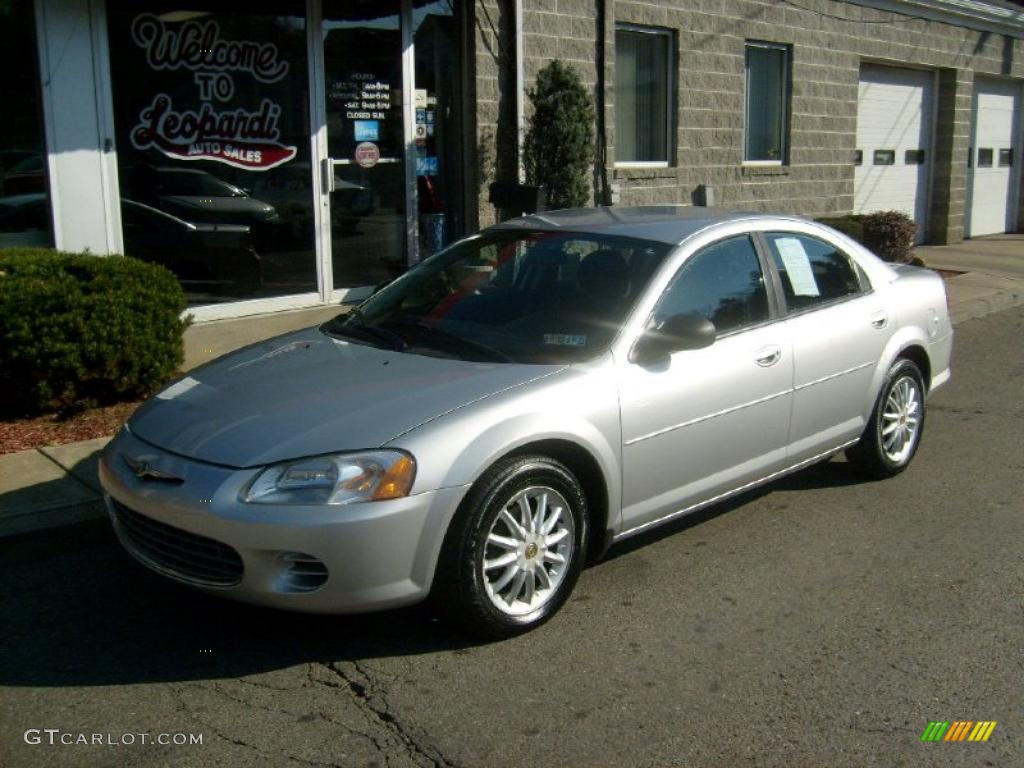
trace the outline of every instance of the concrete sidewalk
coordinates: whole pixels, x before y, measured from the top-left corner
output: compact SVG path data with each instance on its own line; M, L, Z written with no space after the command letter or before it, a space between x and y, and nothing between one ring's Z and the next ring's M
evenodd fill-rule
M96 471L99 454L109 438L99 439L0 456L0 539L12 536L98 518L104 513ZM930 268L964 272L946 281L953 324L1024 304L1024 234L1010 234L970 240L956 246L923 246L916 251ZM208 323L191 327L186 334L186 369L237 348L289 331L317 324L340 312L342 307L320 307L313 309Z

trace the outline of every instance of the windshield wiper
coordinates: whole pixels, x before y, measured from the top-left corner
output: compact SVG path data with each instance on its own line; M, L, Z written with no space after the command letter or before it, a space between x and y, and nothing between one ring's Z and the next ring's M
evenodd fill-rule
M402 351L408 347L408 343L399 335L380 326L367 324L364 320L361 311L357 309L347 315L332 320L322 326L322 330L330 335L339 335L351 337L370 337L385 344L388 348L397 351Z
M514 362L513 358L506 353L486 343L465 338L417 320L399 319L386 321L387 325L396 326L413 330L419 333L414 343L430 345L435 342L434 346L444 346L471 350L482 353L492 360L503 362Z

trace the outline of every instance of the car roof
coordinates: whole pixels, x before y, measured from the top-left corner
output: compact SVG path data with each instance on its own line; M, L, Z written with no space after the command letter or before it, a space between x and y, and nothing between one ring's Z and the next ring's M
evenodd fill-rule
M675 206L606 207L549 211L524 216L496 225L490 229L529 229L628 236L678 245L691 235L712 225L748 220L781 217L762 213L729 211L722 209L681 205ZM785 215L780 218L794 219L792 215Z

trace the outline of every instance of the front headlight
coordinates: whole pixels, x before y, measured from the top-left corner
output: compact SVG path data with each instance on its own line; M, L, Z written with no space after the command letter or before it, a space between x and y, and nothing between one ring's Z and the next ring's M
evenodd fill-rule
M290 461L268 467L260 472L242 493L242 500L251 503L310 505L321 504L339 505L404 497L408 495L415 477L416 465L411 455L397 450L375 450L366 452L320 456Z

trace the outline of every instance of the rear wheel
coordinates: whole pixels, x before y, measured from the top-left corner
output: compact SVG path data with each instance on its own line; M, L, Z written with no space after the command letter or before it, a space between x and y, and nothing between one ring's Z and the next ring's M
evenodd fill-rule
M453 521L443 549L433 596L444 612L472 633L492 639L512 636L540 625L554 614L569 596L582 568L588 534L585 496L579 483L565 465L541 455L503 459L486 472L470 492Z
M866 427L858 443L846 451L850 463L872 477L881 478L891 477L905 470L916 453L923 432L925 413L923 377L916 364L901 357L890 369Z

